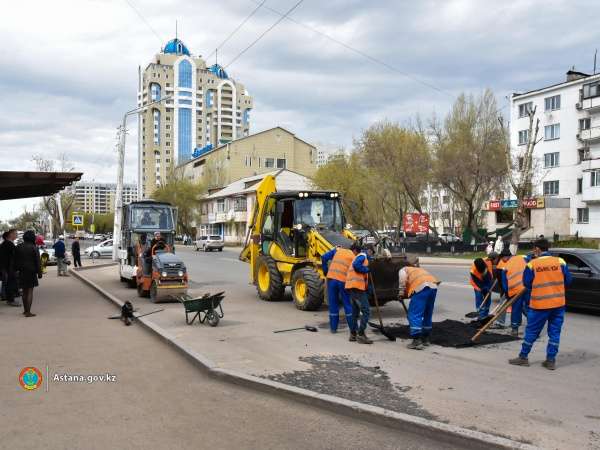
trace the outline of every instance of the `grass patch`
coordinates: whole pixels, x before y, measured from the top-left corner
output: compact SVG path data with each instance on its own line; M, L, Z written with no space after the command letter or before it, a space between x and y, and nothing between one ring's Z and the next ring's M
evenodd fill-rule
M599 242L592 240L576 239L578 240L572 239L574 240L570 240L558 241L552 245L553 247L560 248L576 248L595 249L599 249Z

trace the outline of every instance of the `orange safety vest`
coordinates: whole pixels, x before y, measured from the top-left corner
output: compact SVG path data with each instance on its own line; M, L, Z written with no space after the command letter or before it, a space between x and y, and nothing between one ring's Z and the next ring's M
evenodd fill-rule
M348 270L352 263L354 259L354 254L351 250L342 248L337 248L334 257L330 263L327 274L327 279L332 279L340 281L345 283L347 278Z
M348 270L345 285L345 289L357 289L363 291L367 291L368 281L368 273L359 273L355 271L352 264L350 264ZM361 253L355 257L352 262L360 255L366 256L365 257L363 264L364 267L368 267L369 263L365 253Z
M475 275L475 277L481 281L483 281L483 277L486 273L483 274L479 273L476 267L474 262L473 262L470 270L470 274ZM480 291L481 290L474 282L470 277L469 281L471 285L476 291ZM492 272L490 268L491 262L491 260L489 265L487 260L486 259L486 264L488 267L488 271L491 277Z
M405 269L407 273L406 288L407 296L409 297L421 286L425 283L433 283L435 284L439 282L435 277L425 270L419 267L406 267Z
M531 308L536 309L549 309L565 306L565 295L564 276L562 270L562 265L566 264L562 258L551 256L541 256L530 261L526 266L534 272L530 301Z
M512 297L520 292L524 288L523 281L523 273L527 265L524 256L512 256L509 260L498 267L505 271L508 284L508 296Z

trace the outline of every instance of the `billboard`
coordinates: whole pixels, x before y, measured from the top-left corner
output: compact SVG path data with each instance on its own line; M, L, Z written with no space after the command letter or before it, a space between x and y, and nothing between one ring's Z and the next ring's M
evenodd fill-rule
M403 229L405 232L422 233L427 233L429 230L429 214L413 213L408 213L404 215L403 224Z
M508 200L490 200L484 205L484 209L490 211L496 211L504 209L516 209L518 206L518 200L514 199ZM523 199L523 205L528 209L541 209L545 208L545 202L543 197L538 198Z

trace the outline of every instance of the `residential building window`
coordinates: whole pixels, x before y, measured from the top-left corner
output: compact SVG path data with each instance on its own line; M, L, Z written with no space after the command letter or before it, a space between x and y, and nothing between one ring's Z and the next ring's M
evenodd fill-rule
M245 156L245 166L250 167L252 167L252 157L250 156Z
M555 96L545 98L545 111L557 110L560 109L561 98L560 94Z
M589 222L589 208L577 208L577 223L584 224L590 223Z
M244 196L239 198L235 198L234 201L234 210L238 212L242 212L247 210L247 200Z
M528 144L528 138L529 130L522 130L518 132L518 139L519 145L524 145Z
M585 118L579 120L579 127L580 131L587 130L589 130L591 127L591 118Z
M160 111L156 109L153 110L154 134L154 144L159 146L160 142Z
M545 140L550 140L559 139L560 137L560 124L555 124L551 125L545 126Z
M179 75L178 86L185 88L192 88L192 68L191 64L188 60L184 60L180 62L178 67L179 71Z
M265 168L273 168L275 163L274 158L265 158Z
M583 87L583 99L585 99L600 96L600 82L594 82L596 83L585 84Z
M180 96L178 97L192 97L192 93L188 91L179 91L178 95Z
M590 171L590 185L591 187L595 187L600 186L600 170Z
M150 84L151 94L151 101L156 101L160 100L161 96L161 88L160 84L156 83L152 83Z
M558 195L559 193L559 181L545 181L543 184L543 191L544 195L552 196L553 195Z
M262 166L262 159L260 156L258 159L258 167L261 168Z
M286 167L286 159L282 159L278 158L277 161L277 168L281 169L285 169Z
M221 213L225 211L225 199L218 199L217 202L217 212L219 212Z
M185 108L179 108L178 113L178 119L179 123L178 132L178 150L177 161L180 163L190 160L192 153L192 144L191 140L192 136L191 115L191 109Z
M555 167L559 166L559 152L555 152L551 153L548 153L544 154L544 167L546 168Z
M186 99L179 99L179 104L192 105L192 100Z
M577 189L576 193L579 194L581 194L583 189L583 178L578 178L577 181Z
M518 106L519 110L519 118L526 117L527 117L530 111L532 111L533 107L533 106L532 102L526 102L528 103L521 104Z

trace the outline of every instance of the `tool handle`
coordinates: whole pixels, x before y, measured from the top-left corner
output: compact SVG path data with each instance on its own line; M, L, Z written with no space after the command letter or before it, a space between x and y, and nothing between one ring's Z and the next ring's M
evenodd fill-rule
M517 300L525 293L526 289L522 289L518 294L504 302L498 310L495 315L492 316L487 322L471 339L472 342L474 342L492 325L499 316L503 313Z
M373 294L377 313L381 328L383 329L383 323L381 315L380 308L377 295L376 292L376 287L373 281L373 278L371 273L369 272L368 276L372 287L373 287Z
M491 301L491 295L493 290L497 283L497 279L494 279L494 280L490 289L486 296L482 302L478 310L479 313L485 306L489 298Z

